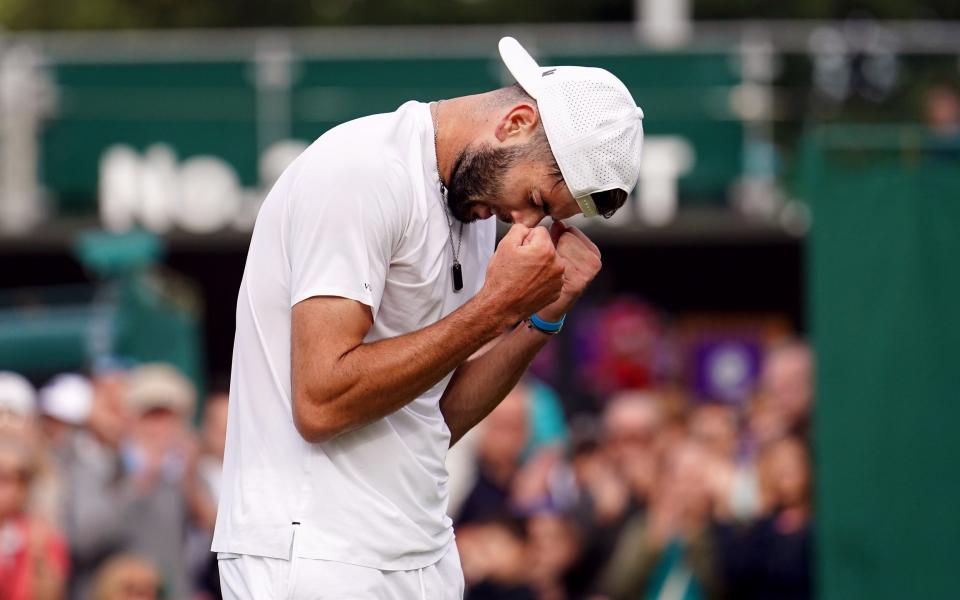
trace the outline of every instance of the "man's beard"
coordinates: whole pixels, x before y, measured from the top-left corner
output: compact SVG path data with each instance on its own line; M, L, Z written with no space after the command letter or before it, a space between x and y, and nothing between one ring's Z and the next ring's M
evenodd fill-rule
M467 146L456 159L447 190L447 201L451 216L464 223L474 222L478 218L473 212L474 205L480 201L489 204L502 196L505 176L506 172L514 165L523 152L523 147L493 148L488 143L475 147Z

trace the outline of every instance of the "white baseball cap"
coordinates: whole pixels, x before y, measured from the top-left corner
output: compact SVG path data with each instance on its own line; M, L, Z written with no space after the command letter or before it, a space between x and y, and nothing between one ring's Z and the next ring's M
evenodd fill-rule
M535 99L549 144L568 188L587 218L599 214L591 194L618 189L630 194L636 184L639 176L643 134L642 125L643 113L624 84L610 72L599 68L572 66L540 67L527 51L513 37L503 37L499 43L499 52L504 63L519 85Z
M65 373L55 377L39 391L41 409L42 413L64 423L75 425L81 425L87 421L92 409L94 392L92 384L87 378L77 374Z
M32 417L36 412L36 396L34 388L26 378L14 372L8 371L0 371L0 410L8 411L20 417Z

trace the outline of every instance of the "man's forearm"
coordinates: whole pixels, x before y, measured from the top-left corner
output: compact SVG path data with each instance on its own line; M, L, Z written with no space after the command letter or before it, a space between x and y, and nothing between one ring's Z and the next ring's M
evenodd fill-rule
M451 446L495 408L499 403L515 386L537 353L549 339L548 335L520 324L511 331L491 349L483 354L464 363L456 371L441 400L440 407L451 434Z
M326 370L337 374L333 378L322 378L323 389L301 389L296 384L298 377L308 381L306 374L293 372L295 393L306 394L307 398L298 398L296 420L301 433L311 441L322 441L373 422L399 409L426 391L484 345L502 333L502 317L491 318L492 307L478 296L440 321L423 329L400 336L354 347L338 357L335 364L327 366ZM310 361L305 361L304 368L310 368Z

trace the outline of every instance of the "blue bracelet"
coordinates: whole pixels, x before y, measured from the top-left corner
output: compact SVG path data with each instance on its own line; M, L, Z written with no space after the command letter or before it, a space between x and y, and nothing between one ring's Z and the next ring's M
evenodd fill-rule
M551 334L551 335L559 333L563 326L565 321L566 315L563 316L559 321L553 322L542 320L535 313L528 318L530 326L544 333Z

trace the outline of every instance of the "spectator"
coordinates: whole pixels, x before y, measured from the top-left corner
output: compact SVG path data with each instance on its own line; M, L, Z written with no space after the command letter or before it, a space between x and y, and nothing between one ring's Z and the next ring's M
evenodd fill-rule
M923 95L923 108L924 116L929 132L925 153L929 158L956 159L960 156L960 93L952 84L940 83L930 87Z
M47 455L39 426L36 393L33 387L24 377L12 372L0 372L0 439L7 438L24 443L30 450L34 468L30 489L29 511L33 516L37 516L50 525L59 528L63 525L59 508L59 501L62 494L62 482L55 464Z
M584 551L576 569L578 582L585 588L593 588L619 542L625 523L636 515L643 513L655 481L655 460L657 440L662 432L664 417L658 397L649 392L627 391L614 396L606 405L598 438L593 443L581 438L573 458L573 469L576 483L581 493L576 515L584 534ZM582 435L586 428L582 419L577 434Z
M36 405L36 393L30 382L18 374L8 371L0 371L0 437L9 437L21 439L32 443L36 437L35 419L37 410Z
M700 444L689 441L681 441L666 449L657 474L658 483L650 497L650 505L646 514L636 516L628 522L604 577L602 588L611 599L621 599L670 597L685 600L696 600L719 597L719 591L714 569L710 529L710 497L705 475L706 452Z
M483 521L508 511L510 492L514 477L521 465L522 456L529 439L527 403L521 389L515 389L492 411L479 427L477 449L478 470L475 482L459 513L458 524Z
M655 469L655 447L664 425L665 420L659 398L651 392L629 391L622 392L611 399L604 413L603 421L604 429L604 449L610 458L620 478L628 485L632 502L637 508L645 505L652 488Z
M131 373L126 398L128 408L134 416L129 437L123 442L121 455L124 467L124 490L127 502L123 519L124 547L126 551L150 559L159 569L170 595L175 598L185 597L188 589L184 556L188 506L186 498L193 493L190 488L195 482L190 472L198 453L189 426L195 403L195 392L191 383L171 366L160 364L140 366Z
M531 558L526 524L523 520L510 517L496 517L482 522L477 522L467 527L462 535L463 539L459 543L467 588L464 600L536 600L535 592L529 583L530 577L528 570Z
M537 600L559 600L580 598L587 591L592 579L584 577L583 562L583 546L582 533L573 520L558 511L541 511L528 518L527 525L529 536L530 559L529 566L530 583L536 592Z
M532 378L532 376L520 381L511 393L522 398L528 412L527 421L528 431L526 447L523 452L523 458L529 458L537 455L554 456L562 452L568 436L565 416L559 398L552 388ZM448 489L450 495L448 511L453 515L459 515L464 501L470 493L477 478L476 465L476 447L481 434L475 429L467 433L449 452L446 461L449 474ZM520 499L521 503L525 503L526 499Z
M7 600L58 600L64 596L68 571L68 552L65 540L58 531L40 519L28 515L28 502L31 484L36 471L36 461L33 450L25 440L7 437L0 439L0 598Z
M59 510L69 542L73 566L69 592L71 599L87 598L95 571L102 560L122 546L124 522L120 517L126 511L126 499L120 484L122 474L118 457L119 440L127 425L127 415L118 392L124 384L125 375L119 371L96 375L93 382L77 374L62 374L52 379L40 392L43 428L48 450L56 464L61 483Z
M813 401L813 359L809 348L804 342L792 342L774 348L767 354L762 368L760 394L763 402L768 403L765 408L771 411L771 417L776 420L784 430L808 440L809 417Z
M728 527L720 528L718 556L731 597L746 600L761 600L769 598L788 600L804 600L812 597L812 584L811 579L812 541L809 458L805 445L796 437L786 437L771 444L762 452L760 464L761 482L766 509L764 516L746 528Z
M158 600L160 596L161 582L159 574L155 566L146 560L130 555L118 555L107 560L98 571L96 575L92 600Z
M200 433L200 455L192 476L194 484L187 486L188 500L193 520L188 546L188 562L190 566L191 578L195 580L197 589L207 598L217 598L221 597L219 574L216 557L210 550L219 494L226 436L228 401L228 393L220 391L209 394L205 403Z
M740 455L739 433L735 409L729 405L708 403L697 406L689 416L689 429L691 439L700 443L706 452L707 466L705 470L713 498L716 517L722 520L745 520L758 516L760 503L756 469L753 460Z

